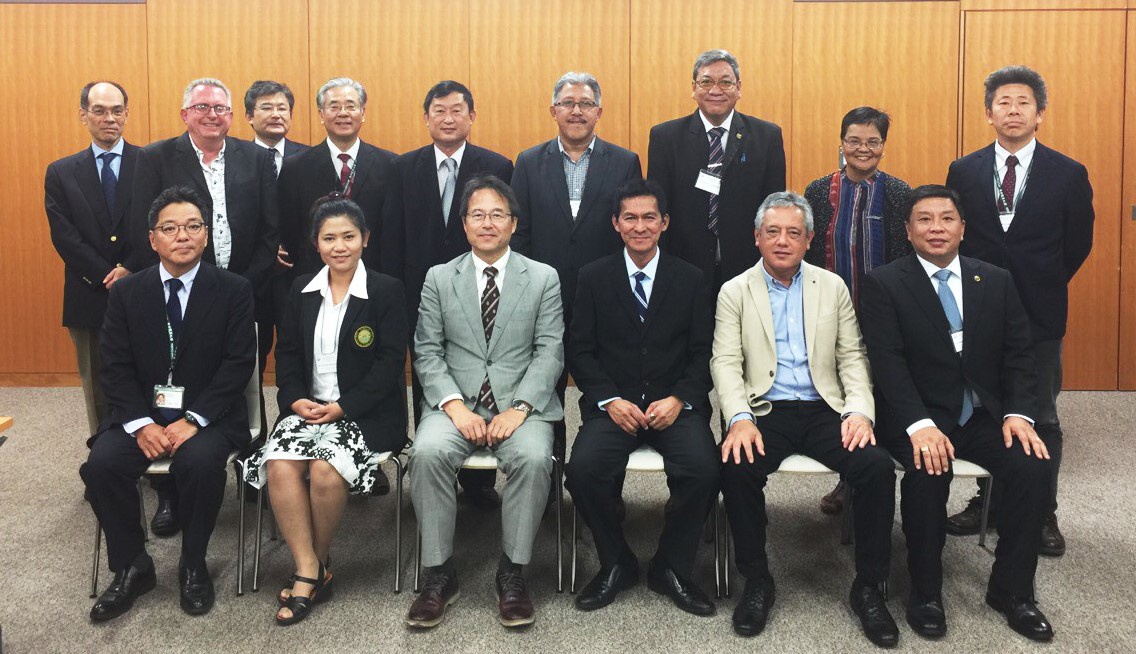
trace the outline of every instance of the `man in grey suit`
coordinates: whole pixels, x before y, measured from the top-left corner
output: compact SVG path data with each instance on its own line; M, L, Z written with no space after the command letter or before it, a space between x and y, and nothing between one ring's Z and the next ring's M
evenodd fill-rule
M492 450L508 479L501 510L503 550L496 577L500 621L506 628L531 624L535 617L521 569L530 560L533 540L544 509L552 470L552 423L563 418L563 407L553 389L564 365L562 309L557 271L510 250L509 243L517 227L518 203L508 184L489 175L473 178L463 190L460 213L472 251L429 270L424 283L414 339L415 371L422 385L425 405L410 456L411 496L420 527L422 559L426 571L422 591L410 608L407 623L412 627L431 628L442 622L446 607L458 597L459 587L451 559L456 512L455 472L469 455L483 446Z

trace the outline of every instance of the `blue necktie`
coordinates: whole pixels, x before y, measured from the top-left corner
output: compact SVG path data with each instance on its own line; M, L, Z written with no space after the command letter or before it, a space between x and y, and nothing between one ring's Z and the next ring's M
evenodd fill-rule
M634 292L637 308L641 323L645 323L647 319L648 301L645 290L642 284L643 280L648 276L642 271L637 271L633 276L635 280L634 288Z
M938 297L946 315L952 333L961 331L963 327L963 321L955 298L948 285L948 281L951 275L949 270L943 269L936 272L934 276L938 281ZM958 423L963 426L969 419L973 413L973 402L969 388L964 388L962 407Z
M106 152L99 155L99 157L102 161L101 183L109 214L114 214L116 205L116 190L118 179L111 166L111 162L119 155L116 153Z

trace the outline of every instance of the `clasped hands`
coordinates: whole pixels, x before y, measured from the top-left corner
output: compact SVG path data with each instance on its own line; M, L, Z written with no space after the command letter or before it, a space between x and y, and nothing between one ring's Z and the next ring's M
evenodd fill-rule
M722 456L721 460L724 464L732 457L735 464L740 464L743 450L748 463L755 462L754 452L761 456L765 455L763 438L755 423L748 419L740 419L730 427L721 447ZM866 416L856 413L850 413L841 421L841 446L849 451L877 444L871 422Z
M467 407L461 399L454 398L441 407L464 438L477 446L494 446L507 440L525 420L527 416L524 412L511 408L499 413L488 421Z
M164 428L156 423L147 424L136 433L136 440L139 447L147 458L152 461L163 456L173 456L184 443L198 433L198 428L182 418L175 421Z
M612 401L603 406L613 422L628 434L634 435L640 430L651 429L659 431L669 428L674 422L684 407L684 403L678 398L674 396L670 396L652 402L645 411L640 410L638 406L626 400L619 398Z

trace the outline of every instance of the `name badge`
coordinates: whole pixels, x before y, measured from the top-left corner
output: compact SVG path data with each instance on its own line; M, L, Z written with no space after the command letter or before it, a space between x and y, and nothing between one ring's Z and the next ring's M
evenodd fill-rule
M965 331L961 330L956 332L952 332L951 336L956 353L961 353L963 349L963 337Z
M319 374L324 374L335 373L337 370L337 353L332 353L328 354L321 354L317 355L316 364L316 369Z
M721 181L721 177L717 174L712 172L707 169L702 169L699 173L695 186L697 189L705 191L713 195L720 195Z
M185 387L169 385L154 385L154 393L153 404L155 408L180 410L184 408L184 399Z

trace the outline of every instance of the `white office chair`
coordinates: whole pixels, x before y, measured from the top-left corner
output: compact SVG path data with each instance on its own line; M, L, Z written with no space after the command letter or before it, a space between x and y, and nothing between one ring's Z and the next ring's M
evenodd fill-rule
M639 447L629 455L626 472L638 472L661 473L665 472L663 457L653 448L644 444ZM712 518L712 525L714 545L714 566L716 597L721 597L722 586L721 585L720 566L721 548L719 522L719 502L716 496ZM575 593L577 589L577 567L579 532L578 523L578 513L574 507L572 522L572 534L570 588L571 593Z

